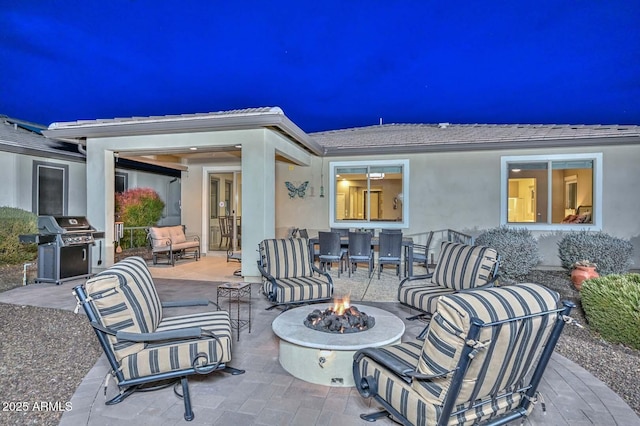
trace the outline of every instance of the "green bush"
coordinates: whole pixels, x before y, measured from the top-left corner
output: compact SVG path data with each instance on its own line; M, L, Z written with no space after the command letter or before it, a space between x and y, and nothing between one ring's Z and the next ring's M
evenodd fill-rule
M594 331L598 332L604 339L612 343L621 343L630 347L640 350L640 274L613 274L584 281L581 290L581 301L587 320Z
M150 188L133 188L122 193L118 193L115 198L116 220L124 223L124 227L128 227L155 226L162 216L165 204L160 198L156 191ZM146 234L143 232L138 232L134 237L134 241L127 241L129 237L126 231L122 243L132 247L143 247L146 243Z
M500 257L500 264L499 271L502 278L513 280L520 280L530 272L532 268L539 264L541 260L537 242L528 229L513 229L503 226L483 232L476 238L475 244L491 247L497 250Z
M614 237L603 232L583 231L567 232L558 243L558 253L563 268L570 270L573 264L578 261L587 260L597 264L597 270L600 275L617 274L628 272L632 263L633 246L629 241Z
M25 244L19 242L19 235L24 234L33 234L37 233L37 218L35 214L21 209L9 207L0 207L0 265L14 265L33 261L37 256L37 244Z

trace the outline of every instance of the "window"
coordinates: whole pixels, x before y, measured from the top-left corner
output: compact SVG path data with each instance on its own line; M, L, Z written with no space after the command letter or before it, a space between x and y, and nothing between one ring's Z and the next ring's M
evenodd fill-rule
M602 153L592 154L502 157L501 220L502 224L525 227L531 229L574 229L578 226L601 229L601 209L602 175L601 171Z
M332 227L352 227L365 226L370 227L372 223L387 228L403 228L408 224L408 197L403 194L408 194L409 160L389 160L391 161L349 162L330 162L330 174L332 178L330 192L331 213L330 218Z
M68 204L68 166L59 164L46 163L35 161L33 163L33 174L32 176L35 189L33 193L32 206L33 204L33 212L37 215L62 216L67 214Z
M128 174L123 172L115 172L115 193L122 193L128 190Z

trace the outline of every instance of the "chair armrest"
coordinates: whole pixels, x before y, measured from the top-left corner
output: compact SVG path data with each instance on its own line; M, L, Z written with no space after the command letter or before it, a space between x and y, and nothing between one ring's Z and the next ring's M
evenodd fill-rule
M262 276L274 283L275 283L275 278L266 272L260 260L257 261L257 266Z
M149 333L136 333L121 331L116 331L116 339L119 341L144 342L151 342L175 340L193 339L202 337L202 329L199 327L189 327L187 328Z
M410 384L413 379L418 380L429 380L446 376L457 369L451 370L438 374L429 375L418 372L415 367L401 361L387 352L380 350L380 348L365 348L358 351L354 356L354 360L358 363L363 356L367 356L393 373L399 378Z
M433 275L433 273L429 273L427 274L410 276L405 278L400 282L399 287L402 287L406 282L413 281L430 279Z
M320 270L317 266L313 265L312 266L312 270L317 273L326 277L328 280L331 286L333 287L333 282L331 277L329 273L325 271Z
M161 304L163 308L187 307L190 306L207 306L212 302L206 299L194 299L192 300L184 300L174 301L162 302Z
M199 235L185 235L185 238L188 240L196 241L200 242L200 238Z
M354 361L359 362L364 356L368 357L388 369L400 378L408 383L411 383L411 374L415 372L415 366L411 366L398 360L397 358L391 356L386 352L383 351L378 348L371 347L359 350L354 356Z

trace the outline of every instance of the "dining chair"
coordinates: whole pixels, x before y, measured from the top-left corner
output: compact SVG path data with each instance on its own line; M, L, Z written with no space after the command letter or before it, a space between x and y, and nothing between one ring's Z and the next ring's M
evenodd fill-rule
M428 275L429 271L429 253L432 240L434 235L434 231L429 231L426 236L425 244L413 243L412 248L411 247L412 253L413 263L417 263L425 268ZM408 276L408 261L405 255L405 276Z
M320 252L319 248L316 247L316 244L312 244L314 245L310 246L313 263L317 259L319 259ZM306 228L298 229L296 227L297 234L299 238L309 239L308 231Z
M326 272L326 265L329 264L329 269L330 269L332 262L339 262L338 275L338 279L343 269L345 254L341 247L340 234L336 232L330 232L322 231L318 233L319 247L319 255L320 269Z
M358 263L368 263L368 277L370 278L373 271L374 259L374 255L371 241L372 237L370 233L366 232L348 232L348 252L349 278L353 272Z
M233 216L219 216L220 236L220 240L219 247L223 247L223 241L226 237L227 241L227 248L231 247L231 240L233 237Z
M396 265L396 274L400 279L400 268L402 260L402 240L403 236L402 232L392 231L394 232L382 231L379 235L378 273L378 279L380 279L382 270L385 264Z
M339 233L341 237L348 237L349 232L350 232L348 228L330 228L330 231L333 232L337 232Z

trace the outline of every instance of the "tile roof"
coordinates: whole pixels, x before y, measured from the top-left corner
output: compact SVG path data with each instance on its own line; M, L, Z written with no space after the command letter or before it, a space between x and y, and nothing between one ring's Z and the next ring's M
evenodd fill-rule
M49 126L49 130L58 129L58 128L85 127L92 125L137 123L151 123L161 121L181 121L203 119L214 117L239 116L270 114L280 114L284 115L281 109L277 107L261 107L257 108L249 108L233 110L203 113L179 114L173 115L151 116L127 117L122 117L106 119L102 119L80 120L68 122L54 122Z
M0 116L0 150L5 151L26 154L60 158L75 159L84 159L84 155L79 152L76 144L69 143L46 138L40 134L38 130L47 127L4 116Z
M557 125L533 124L529 125L511 124L460 124L441 123L437 124L389 124L313 133L308 135L325 149L326 155L377 153L392 153L492 149L565 146L591 144L622 143L633 143L640 144L640 126L634 125Z

